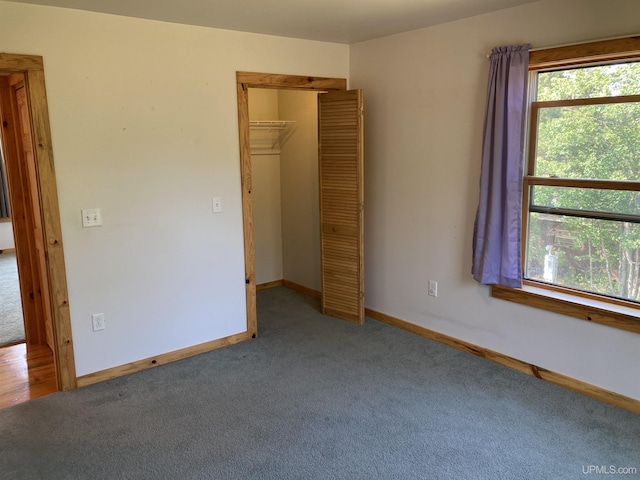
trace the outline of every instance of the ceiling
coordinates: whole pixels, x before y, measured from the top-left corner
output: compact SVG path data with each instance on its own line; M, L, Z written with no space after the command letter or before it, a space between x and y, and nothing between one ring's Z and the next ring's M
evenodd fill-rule
M537 0L86 0L10 0L17 2L54 6L170 22L330 42L349 44L443 23L537 1Z

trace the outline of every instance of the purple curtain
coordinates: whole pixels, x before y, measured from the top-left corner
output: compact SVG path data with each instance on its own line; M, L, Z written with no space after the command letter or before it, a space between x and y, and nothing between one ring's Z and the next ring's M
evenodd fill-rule
M485 117L479 203L474 227L472 272L476 280L484 284L496 284L518 288L522 286L521 237L522 213L522 187L524 156L524 137L528 75L529 44L525 45L493 48L490 58L490 70Z

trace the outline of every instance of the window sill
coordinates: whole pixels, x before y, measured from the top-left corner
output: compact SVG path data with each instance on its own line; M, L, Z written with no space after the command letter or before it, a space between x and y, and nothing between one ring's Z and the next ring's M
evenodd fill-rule
M579 319L612 327L640 334L640 309L585 297L539 287L526 283L521 289L510 288L497 285L492 285L491 295L494 297L574 317Z

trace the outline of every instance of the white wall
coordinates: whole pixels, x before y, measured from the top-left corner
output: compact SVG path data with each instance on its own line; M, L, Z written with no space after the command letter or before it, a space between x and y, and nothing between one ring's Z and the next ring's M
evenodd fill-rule
M252 168L252 190L256 285L283 279L282 210L281 205L280 154L261 154L251 156ZM259 89L251 88L249 92L249 117L250 121L259 120L279 120L278 107L278 90L272 89ZM265 146L269 146L273 137L272 133L262 129L250 130L251 143L252 147L257 146L256 150L261 153Z
M12 225L11 220L7 219L8 221L0 221L0 250L14 248L15 246ZM3 162L2 152L0 150L0 162Z
M0 250L4 249L8 249L15 248L14 238L13 233L12 226L12 222L9 221L5 222L0 222Z
M488 69L486 55L493 46L527 42L539 47L640 33L640 4L635 0L547 0L470 19L350 46L297 40L0 1L0 52L43 55L44 59L60 203L77 371L81 375L237 333L246 329L235 71L240 70L350 78L350 87L365 89L366 306L620 393L639 399L640 336L490 298L488 289L471 279L471 240L479 174L482 119ZM102 208L104 227L81 229L81 208ZM91 333L90 313L105 312L108 329ZM439 280L439 298L426 296L428 279ZM211 214L212 196L222 196L224 213Z
M244 270L235 72L239 70L346 78L348 71L348 46L181 25L56 8L0 1L0 52L43 55L59 195L77 373L81 375L246 331ZM102 208L104 227L81 229L80 209ZM91 330L90 314L104 311L107 329L93 334ZM224 212L212 215L211 198L222 196Z
M640 400L640 335L491 298L488 287L477 284L470 275L473 225L477 205L484 103L488 73L487 53L496 46L530 42L534 48L640 33L640 3L635 0L546 0L461 21L352 45L350 51L350 87L365 89L365 270L367 307ZM439 281L439 298L427 297L427 283L430 279Z
M319 204L318 154L317 92L280 90L279 95L279 111L282 120L296 120L296 130L282 148L281 161L282 195L282 220L284 279L317 290L321 290Z

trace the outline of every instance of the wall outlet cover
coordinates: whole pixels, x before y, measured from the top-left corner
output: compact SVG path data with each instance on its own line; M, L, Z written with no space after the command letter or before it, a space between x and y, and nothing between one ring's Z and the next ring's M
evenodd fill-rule
M98 314L93 314L91 315L92 321L92 328L94 332L98 331L103 330L106 328L104 313L96 313Z

